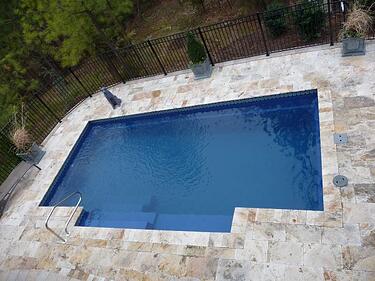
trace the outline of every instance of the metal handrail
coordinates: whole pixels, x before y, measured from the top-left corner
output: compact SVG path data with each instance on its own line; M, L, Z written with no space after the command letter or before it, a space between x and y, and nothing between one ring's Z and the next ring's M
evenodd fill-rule
M56 208L62 204L64 202L70 198L76 195L80 196L79 197L79 199L73 210L66 223L64 229L66 236L68 236L71 234L70 233L67 229L69 224L72 219L82 200L82 195L81 193L77 191L70 194L65 197L57 203L56 203L51 211L48 216L45 222L45 226L47 230L48 230L65 243L68 241L48 226L48 222Z

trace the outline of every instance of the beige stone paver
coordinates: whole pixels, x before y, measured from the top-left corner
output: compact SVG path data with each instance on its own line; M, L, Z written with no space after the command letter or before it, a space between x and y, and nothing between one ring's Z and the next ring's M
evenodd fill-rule
M113 111L100 94L86 100L73 110L43 143L47 152L41 163L42 171L31 170L18 188L0 221L0 280L178 280L182 281L273 280L334 280L369 281L375 279L375 45L369 42L367 56L341 58L339 47L324 46L277 54L216 65L211 79L195 81L189 71L126 83L113 88L114 93L123 99L123 106ZM66 244L62 244L44 228L44 222L50 207L37 207L86 124L90 120L214 102L274 94L308 89L318 89L319 99L324 195L324 211L308 211L236 208L231 233L210 233L71 227L72 233ZM51 222L53 227L61 229L72 208L60 208ZM333 186L332 178L337 172L349 177L349 185L341 190ZM333 142L333 132L346 132L350 140L347 144L336 146Z

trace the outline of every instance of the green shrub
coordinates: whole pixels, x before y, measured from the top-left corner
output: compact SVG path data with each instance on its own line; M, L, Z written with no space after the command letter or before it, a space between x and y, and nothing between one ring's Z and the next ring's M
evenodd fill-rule
M189 0L189 1L194 8L198 11L204 11L205 9L204 0Z
M317 38L321 37L321 32L326 22L326 15L321 1L315 1L303 0L302 5L297 6L294 12L294 21L298 28L299 28L299 32L302 37L305 41L310 41Z
M190 61L194 64L198 64L204 62L207 57L204 47L201 42L197 40L193 33L189 32L187 36L187 48L188 54Z
M277 37L281 35L286 31L287 27L287 23L285 13L285 9L283 9L287 6L283 3L277 0L275 0L267 6L266 11L264 14L264 21L267 28L272 35L272 36Z

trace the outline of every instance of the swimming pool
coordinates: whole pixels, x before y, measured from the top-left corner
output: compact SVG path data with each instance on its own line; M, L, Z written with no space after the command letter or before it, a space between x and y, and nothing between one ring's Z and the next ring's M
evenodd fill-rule
M41 206L51 206L69 193L79 191L83 194L82 206L84 210L76 225L85 226L110 227L146 229L221 232L230 232L234 207L310 210L323 210L323 205L318 102L316 90L305 91L205 105L200 106L99 120L89 122L42 201ZM73 199L65 205L71 206L75 203Z

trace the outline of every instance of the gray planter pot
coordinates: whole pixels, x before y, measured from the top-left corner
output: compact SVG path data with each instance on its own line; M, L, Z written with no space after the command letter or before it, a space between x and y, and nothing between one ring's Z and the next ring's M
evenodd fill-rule
M203 63L199 64L191 64L190 67L192 70L194 74L196 80L207 78L208 78L211 76L212 70L212 66L208 58L206 58L206 59Z
M350 56L354 56L365 55L365 42L364 38L346 38L341 42L343 43L342 48L342 55L343 57Z
M17 157L18 156L23 160L27 162L38 164L44 155L45 153L40 146L35 143L33 143L29 151L22 153L17 153Z

